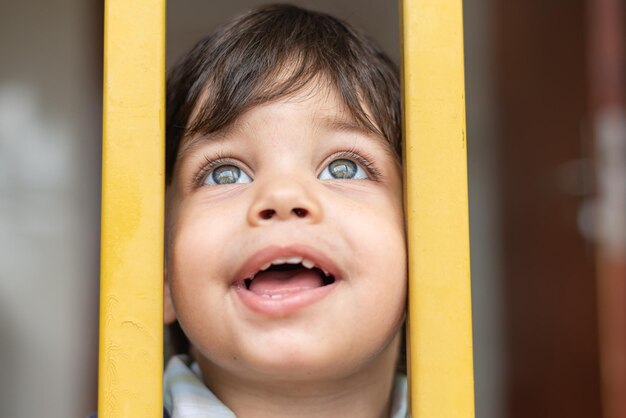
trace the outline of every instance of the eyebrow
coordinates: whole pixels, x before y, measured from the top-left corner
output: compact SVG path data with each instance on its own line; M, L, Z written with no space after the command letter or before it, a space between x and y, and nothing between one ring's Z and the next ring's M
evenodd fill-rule
M316 127L322 127L331 130L339 131L356 132L364 134L369 136L373 134L377 134L376 132L353 119L354 118L332 117L323 117L318 119L315 123Z
M334 116L324 116L315 121L316 128L321 128L333 131L357 133L376 142L383 146L384 149L393 155L393 147L388 139L385 138L382 133L373 128L371 128L351 117L347 118Z
M321 128L325 130L352 133L357 133L378 143L393 156L393 148L391 144L380 132L361 123L352 117L324 116L317 118L314 122L314 127L316 130ZM178 159L184 159L185 155L201 143L226 140L231 133L240 131L245 127L245 123L241 123L236 120L218 131L206 135L198 134L184 141L178 153Z
M217 131L206 134L198 133L190 138L184 138L181 144L176 158L179 160L184 159L185 155L193 150L197 146L202 143L219 141L227 139L229 133L241 130L241 125L243 124L235 122L228 125Z

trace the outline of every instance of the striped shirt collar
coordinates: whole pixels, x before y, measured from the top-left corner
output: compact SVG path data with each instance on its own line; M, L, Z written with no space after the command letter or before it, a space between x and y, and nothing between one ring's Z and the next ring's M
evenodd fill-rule
M197 363L188 364L190 359L186 356L174 356L170 360L166 368L164 376L164 407L172 418L236 418L235 414L214 395L202 382L201 373ZM407 385L406 376L399 374L395 376L391 418L407 418Z

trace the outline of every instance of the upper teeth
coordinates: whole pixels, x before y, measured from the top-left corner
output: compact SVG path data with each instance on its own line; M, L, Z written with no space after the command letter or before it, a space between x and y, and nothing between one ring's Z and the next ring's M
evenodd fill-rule
M268 263L261 267L260 271L266 270L272 265L295 264L303 264L306 268L310 268L314 267L314 262L307 260L302 257L290 257L288 258L278 258Z
M274 265L293 264L302 264L305 268L310 269L316 267L314 262L310 260L297 256L293 256L295 257L278 258L264 265L260 268L259 272L267 270L270 266ZM330 275L327 271L319 267L323 271L326 276ZM252 275L249 279L253 279L258 272Z

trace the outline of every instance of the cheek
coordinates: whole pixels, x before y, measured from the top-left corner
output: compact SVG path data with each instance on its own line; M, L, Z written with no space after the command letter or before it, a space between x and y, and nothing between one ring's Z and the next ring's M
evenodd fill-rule
M199 297L206 298L211 296L211 290L217 282L214 271L216 252L220 247L216 242L220 233L215 227L200 216L188 216L180 212L170 238L168 264L168 275L174 303L179 315L186 315L180 310L189 310L189 306L199 306L193 299Z
M207 270L216 264L212 261L219 258L225 241L232 235L232 223L225 219L225 214L230 213L230 210L214 210L205 206L193 207L182 206L176 214L176 220L171 234L170 257L171 264L181 270L191 270L195 269Z
M378 296L399 307L399 311L404 311L407 285L407 260L406 245L403 215L400 207L389 203L386 207L379 209L381 213L389 214L386 216L377 216L377 212L371 214L372 220L367 224L362 239L368 243L368 260L373 261L365 265L366 269L374 268L376 277L371 278L375 281L371 286L380 292Z
M372 200L369 205L363 205L350 216L343 225L343 232L355 260L355 281L362 280L359 289L361 300L366 300L370 308L385 318L386 323L395 326L402 321L406 304L407 282L407 257L403 216L401 206L394 199L386 199Z
M214 340L217 335L221 336L225 335L220 317L225 310L224 301L224 295L228 288L217 268L218 255L215 251L216 246L213 242L216 233L208 234L204 233L204 228L199 225L185 225L179 224L177 229L173 234L172 239L169 272L173 304L179 323L194 347L205 354L210 352L212 356L218 357L229 351L228 339L220 338L221 344L208 343Z
M363 265L379 267L390 272L399 273L404 277L406 273L406 247L405 232L402 208L400 203L387 197L378 199L359 206L349 215L344 223L345 235L349 241L351 247L356 250L359 258L366 261Z

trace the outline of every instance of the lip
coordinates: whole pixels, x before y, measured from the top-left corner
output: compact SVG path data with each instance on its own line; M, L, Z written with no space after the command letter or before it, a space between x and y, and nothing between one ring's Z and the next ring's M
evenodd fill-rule
M290 315L325 298L336 288L342 278L342 273L333 260L322 252L310 246L297 244L286 246L269 246L254 254L246 260L236 274L232 286L239 298L247 308L256 313L273 317L282 317ZM326 271L334 277L335 281L324 286L287 295L279 299L272 299L264 298L248 290L243 281L256 273L265 265L278 258L288 258L290 257L301 257L314 262L316 266Z

